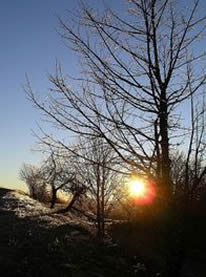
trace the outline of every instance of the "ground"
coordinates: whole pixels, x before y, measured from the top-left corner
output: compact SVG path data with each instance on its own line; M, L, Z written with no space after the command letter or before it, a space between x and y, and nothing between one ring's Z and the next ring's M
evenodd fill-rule
M96 240L94 224L90 222L85 218L77 216L73 213L68 213L65 215L60 214L35 200L31 199L28 195L22 192L0 188L0 276L5 277L16 277L20 276L31 277L38 277L45 276L54 277L153 277L161 276L161 269L165 264L169 240L171 239L171 233L169 228L165 234L165 228L161 229L161 224L151 220L147 222L145 216L142 222L137 224L119 223L115 223L111 233L112 239L108 236L104 242ZM189 220L190 231L187 240L187 254L183 262L179 277L206 277L206 245L205 240L206 224L200 224L197 222L205 222L201 216L200 220L194 217ZM175 254L171 258L175 258L178 253L174 252ZM175 227L171 225L172 231ZM166 242L167 246L161 243Z
M117 276L134 276L132 271L126 259L116 246L110 242L102 243L97 241L88 224L82 218L80 223L78 218L71 214L63 215L51 213L51 210L23 193L0 188L0 247L1 251L0 262L0 276L4 277L9 276L55 276L90 277Z

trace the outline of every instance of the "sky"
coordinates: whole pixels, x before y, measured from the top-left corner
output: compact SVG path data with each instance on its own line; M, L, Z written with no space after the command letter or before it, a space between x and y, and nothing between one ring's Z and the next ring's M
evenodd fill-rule
M78 68L78 63L72 52L65 47L57 32L58 22L57 15L62 16L66 15L66 10L72 11L78 7L78 0L0 0L0 62L1 66L0 73L0 175L0 187L19 188L25 188L23 182L19 180L19 171L24 162L27 163L38 164L40 160L40 153L30 150L35 148L36 139L32 134L32 130L38 130L37 123L40 122L40 116L38 112L26 98L23 86L26 81L25 75L28 75L35 90L43 92L48 90L49 86L48 78L48 74L54 72L56 60L62 61L67 71L73 73L75 68ZM118 0L103 0L110 3L111 7L117 10L122 10ZM100 7L101 0L87 0L86 2L95 7Z
M13 188L16 187L21 188L25 186L19 179L19 170L24 162L29 163L38 164L41 155L30 150L35 148L36 140L32 134L32 130L37 130L37 122L39 122L39 114L32 106L30 102L26 99L23 87L25 83L25 74L27 74L34 85L35 89L43 90L49 87L47 79L48 73L54 71L56 59L60 60L66 57L71 58L71 56L65 48L58 35L56 29L58 24L57 15L64 15L66 9L74 9L77 1L55 0L0 0L0 32L1 36L0 41L0 62L1 66L0 83L0 94L1 94L0 107L0 186Z
M40 91L46 91L49 87L48 74L54 72L56 60L62 61L69 72L77 66L77 62L74 57L64 45L57 32L58 22L57 16L62 16L66 15L66 10L72 11L78 7L78 0L0 0L0 62L1 66L0 73L0 92L1 96L0 103L0 186L12 188L25 188L24 183L19 178L19 171L25 161L25 163L39 164L41 154L30 150L35 148L36 139L32 134L32 130L38 130L37 125L40 119L38 111L33 108L31 103L26 99L23 87L26 79L24 75L28 75L35 90ZM98 6L101 2L90 0L89 3ZM118 1L114 1L112 5L114 8Z

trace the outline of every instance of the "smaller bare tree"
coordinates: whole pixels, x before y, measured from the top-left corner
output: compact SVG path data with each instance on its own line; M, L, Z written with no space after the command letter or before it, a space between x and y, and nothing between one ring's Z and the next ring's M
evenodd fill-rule
M206 131L205 122L206 110L206 106L203 100L201 105L199 101L195 103L192 95L191 98L191 123L189 129L190 133L188 146L187 153L176 153L172 156L171 163L171 177L174 189L174 193L177 199L180 198L184 203L186 209L191 208L194 202L201 198L201 193L202 195L205 190L206 167L205 164L206 160L205 156L206 146Z
M45 200L46 192L46 184L43 172L41 167L37 167L33 165L29 164L23 164L22 168L20 170L20 179L25 182L28 188L30 196L35 199L40 200Z
M54 208L55 204L57 200L57 194L59 190L64 190L66 186L68 191L68 187L73 187L73 183L75 179L75 174L74 172L69 165L69 162L67 162L68 158L66 158L66 160L59 156L55 155L54 151L52 149L51 153L45 163L43 167L44 176L47 183L50 187L51 191L51 203L50 208Z
M111 209L115 200L114 196L116 189L119 184L119 180L121 175L119 171L120 165L117 161L117 157L113 149L100 138L94 138L89 140L87 138L81 141L82 148L81 149L82 160L81 167L79 170L79 177L81 181L87 186L87 193L86 191L87 198L86 202L88 203L87 207L90 212L95 216L96 225L97 229L97 234L99 238L103 238L105 234L105 221L108 216Z

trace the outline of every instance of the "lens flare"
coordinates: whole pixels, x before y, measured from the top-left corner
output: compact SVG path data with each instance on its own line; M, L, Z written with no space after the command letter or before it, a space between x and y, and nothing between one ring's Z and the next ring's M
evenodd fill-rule
M152 202L155 196L155 192L154 185L150 182L142 179L136 178L132 178L132 179L128 181L128 190L130 199L136 204L141 205L143 205L148 204Z

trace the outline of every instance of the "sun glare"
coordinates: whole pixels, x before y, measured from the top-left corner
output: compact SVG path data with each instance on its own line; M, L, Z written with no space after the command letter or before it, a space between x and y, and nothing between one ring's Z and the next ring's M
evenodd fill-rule
M130 179L127 184L128 186L128 191L131 202L132 200L135 204L140 205L145 205L150 203L154 200L155 196L155 192L154 185L150 182L147 180L142 179L134 177Z
M141 180L133 180L128 183L129 187L129 191L131 196L143 196L145 193L145 183Z

